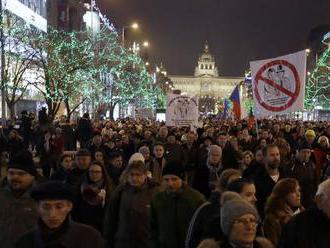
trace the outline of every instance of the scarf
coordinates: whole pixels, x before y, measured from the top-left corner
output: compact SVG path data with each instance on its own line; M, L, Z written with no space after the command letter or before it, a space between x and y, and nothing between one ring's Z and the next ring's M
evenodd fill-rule
M95 206L103 204L103 199L98 195L102 189L105 189L105 184L104 180L100 180L99 182L91 182L86 178L82 184L81 187L81 191L82 199L91 205Z

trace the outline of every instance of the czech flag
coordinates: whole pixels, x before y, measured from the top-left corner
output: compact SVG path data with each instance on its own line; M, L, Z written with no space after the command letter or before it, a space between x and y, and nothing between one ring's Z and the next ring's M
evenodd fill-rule
M240 120L241 118L241 112L240 99L239 90L239 86L237 85L233 91L229 99L231 100L233 105L233 109L232 111L236 119Z

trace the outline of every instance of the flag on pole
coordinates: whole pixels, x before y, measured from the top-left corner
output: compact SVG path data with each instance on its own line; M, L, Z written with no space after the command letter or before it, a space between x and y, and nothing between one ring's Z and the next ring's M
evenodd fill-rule
M224 100L224 106L223 115L223 119L227 119L228 117L229 103L228 99L226 97Z
M241 112L240 99L239 90L239 86L237 85L233 91L229 99L231 100L233 105L233 109L232 111L236 119L241 119Z

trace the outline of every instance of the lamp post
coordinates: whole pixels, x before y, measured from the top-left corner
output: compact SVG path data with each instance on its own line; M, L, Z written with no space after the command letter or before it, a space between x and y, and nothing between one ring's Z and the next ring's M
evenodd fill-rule
M125 47L125 30L129 28L136 29L140 28L139 27L138 23L133 23L132 25L128 26L123 26L122 29L122 34L121 32L122 36L122 47Z

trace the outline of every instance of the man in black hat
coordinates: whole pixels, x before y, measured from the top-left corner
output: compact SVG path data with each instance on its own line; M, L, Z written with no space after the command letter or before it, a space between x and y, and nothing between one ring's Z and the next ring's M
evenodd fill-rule
M8 248L14 247L14 243L18 237L32 228L33 228L36 223L36 218L37 214L34 203L29 194L30 189L35 182L35 177L37 174L31 155L27 152L21 152L11 159L8 166L7 177L7 184L5 188L0 189L0 246Z
M313 203L314 196L317 190L317 186L319 183L319 179L317 178L317 174L314 163L311 159L312 152L312 148L310 144L306 142L305 142L298 147L299 152L298 156L294 161L291 167L288 169L287 174L288 176L296 178L299 182L301 189L302 201L302 205L306 208L311 207Z
M171 247L172 248L179 248L184 247L185 240L190 220L196 210L205 200L204 196L184 183L184 171L182 165L173 163L175 164L167 164L163 170L163 185L165 190L155 195L152 200L151 205L151 223L150 227L151 229L152 247L163 248Z
M82 248L99 248L104 247L104 242L100 233L90 226L74 222L70 219L69 215L73 206L73 193L67 185L58 181L51 181L40 184L31 191L31 196L35 201L39 219L36 229L32 230L21 237L16 243L16 248L41 247L59 247Z

